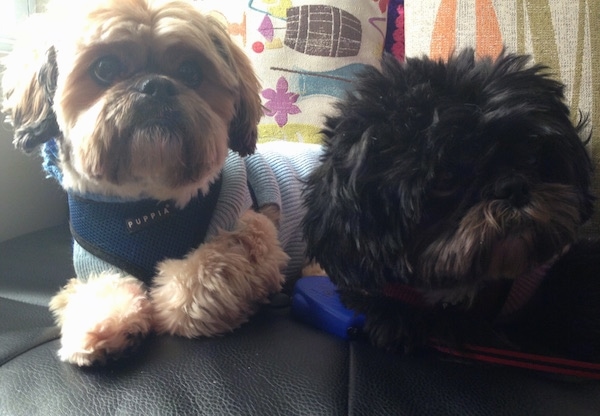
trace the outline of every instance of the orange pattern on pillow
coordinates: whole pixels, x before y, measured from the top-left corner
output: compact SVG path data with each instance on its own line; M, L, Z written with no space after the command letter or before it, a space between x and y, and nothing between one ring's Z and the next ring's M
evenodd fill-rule
M463 5L461 11L471 6L475 17L475 37L474 41L478 54L484 56L498 56L502 50L502 36L499 23L495 11L492 0L476 0L474 5L471 3ZM459 14L459 0L443 0L438 8L433 30L430 51L430 56L434 58L446 58L453 53L456 48Z

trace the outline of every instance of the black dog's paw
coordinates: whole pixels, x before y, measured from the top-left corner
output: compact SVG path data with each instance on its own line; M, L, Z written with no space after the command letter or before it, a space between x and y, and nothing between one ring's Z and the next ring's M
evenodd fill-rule
M408 320L403 318L401 315L385 316L377 315L379 316L367 315L365 322L364 330L372 344L376 347L394 353L412 354L424 346L425 342L422 332L417 330Z
M362 330L371 343L378 348L397 353L414 353L425 345L429 331L429 325L425 315L421 309L395 301L382 295L375 295L360 291L341 291L341 299L347 307L365 314L365 323Z
M503 349L518 350L519 346L513 342L502 329L495 326L492 321L460 306L451 306L433 305L421 306L404 303L384 296L362 295L355 293L342 296L348 306L365 314L364 332L373 345L390 352L406 354L415 354L436 345L462 351L466 345L477 345Z

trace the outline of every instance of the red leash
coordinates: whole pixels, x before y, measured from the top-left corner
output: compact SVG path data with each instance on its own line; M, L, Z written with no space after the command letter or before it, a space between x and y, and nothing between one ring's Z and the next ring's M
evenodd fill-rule
M440 352L457 357L470 359L495 364L497 364L549 373L587 378L596 380L600 380L600 364L541 355L474 345L463 345L461 349L451 348L433 341L430 346Z

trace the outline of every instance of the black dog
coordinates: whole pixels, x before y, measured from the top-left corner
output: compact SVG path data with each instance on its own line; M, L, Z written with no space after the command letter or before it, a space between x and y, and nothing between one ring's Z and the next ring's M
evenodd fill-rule
M600 269L600 243L576 240L582 224L591 217L594 198L590 192L592 164L585 148L585 121L573 126L563 95L563 85L549 77L545 67L529 65L529 57L505 53L496 59L477 59L473 50L465 50L446 62L424 59L408 59L403 65L389 55L383 58L381 71L371 66L360 74L354 91L338 104L338 115L327 118L321 166L311 175L304 195L308 213L303 223L310 257L318 261L338 287L345 305L367 314L366 331L375 345L395 350L409 350L434 338L448 343L483 342L544 350L591 359L600 359L600 279L595 277Z

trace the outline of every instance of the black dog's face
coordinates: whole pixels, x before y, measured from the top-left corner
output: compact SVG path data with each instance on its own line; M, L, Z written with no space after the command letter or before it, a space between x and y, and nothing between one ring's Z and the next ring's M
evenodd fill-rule
M310 254L319 262L338 285L381 292L387 283L407 283L426 292L431 300L457 301L473 298L485 282L498 279L512 279L549 261L572 243L581 224L590 217L593 199L589 192L591 164L580 136L582 127L571 124L569 111L563 103L562 85L543 74L543 67L527 67L527 57L507 55L494 60L476 60L472 51L466 50L446 63L415 58L402 65L391 57L384 58L381 72L371 67L360 76L356 91L339 105L339 115L328 120L323 165L311 176L306 193L307 216L304 225Z

